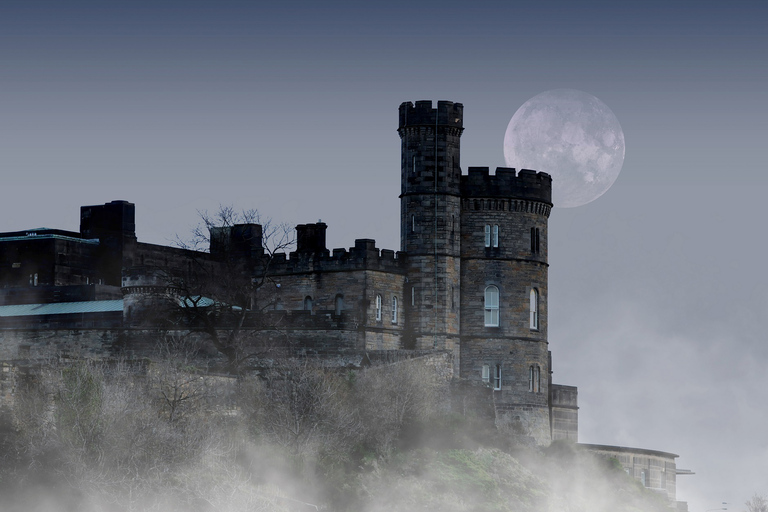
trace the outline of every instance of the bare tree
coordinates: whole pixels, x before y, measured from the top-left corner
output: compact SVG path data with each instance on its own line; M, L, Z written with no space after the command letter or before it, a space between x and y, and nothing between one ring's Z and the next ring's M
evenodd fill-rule
M755 494L752 498L745 503L748 512L768 512L768 501L765 497L761 495Z
M256 210L237 211L231 207L221 206L216 213L199 212L201 223L194 230L190 242L176 241L181 248L190 249L186 267L182 272L168 273L173 276L172 284L178 296L181 316L186 327L195 332L203 333L217 352L227 358L226 370L232 373L240 373L244 364L273 350L275 336L265 335L267 331L275 332L279 327L279 319L264 313L274 307L276 284L273 280L273 262L276 254L284 252L294 244L294 230L287 225L261 219Z
M407 422L413 422L422 420L437 412L439 397L447 383L445 379L440 377L433 366L424 364L422 360L414 359L368 369L360 374L356 383L359 394L359 401L367 431L368 442L382 454L387 454L394 446Z
M349 382L340 374L327 369L312 366L306 361L294 361L267 372L262 393L256 398L262 402L256 407L258 420L270 440L286 449L297 462L308 452L316 453L320 447L337 448L342 445L352 445L362 433L362 422L353 401Z

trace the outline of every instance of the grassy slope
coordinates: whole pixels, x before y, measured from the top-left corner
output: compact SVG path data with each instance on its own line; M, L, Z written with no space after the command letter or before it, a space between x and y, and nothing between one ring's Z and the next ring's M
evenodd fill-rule
M642 487L611 462L580 451L572 447L560 447L543 453L533 451L521 452L514 456L497 449L454 450L440 451L425 449L406 452L392 458L390 462L377 466L370 472L360 476L359 487L361 491L359 506L369 512L397 511L410 512L415 510L450 512L468 511L479 512L504 511L527 512L616 512L631 511L644 512L669 511L669 502Z

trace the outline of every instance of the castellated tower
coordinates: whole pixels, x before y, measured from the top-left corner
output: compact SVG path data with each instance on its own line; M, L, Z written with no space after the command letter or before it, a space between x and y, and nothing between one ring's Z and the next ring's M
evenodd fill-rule
M436 110L431 101L403 102L399 108L399 133L401 140L401 250L408 253L408 268L405 295L408 316L406 347L420 349L435 348L453 351L458 370L460 331L460 274L461 270L460 249L460 193L461 181L460 158L460 139L463 129L463 104L439 100Z
M407 307L407 321L404 344L406 348L450 350L454 353L454 369L461 379L493 389L498 426L511 432L533 437L539 445L551 442L550 410L550 363L547 338L547 223L551 208L551 176L533 171L498 168L493 176L488 168L470 167L467 175L462 175L460 167L460 140L463 130L463 105L440 100L433 109L431 100L400 104L398 132L401 138L401 250L408 254L407 282L404 293Z
M461 378L493 388L498 426L513 433L531 436L540 444L548 444L551 439L549 406L550 366L547 337L547 223L551 208L551 176L533 171L498 168L493 176L488 168L470 167L467 175L461 177Z

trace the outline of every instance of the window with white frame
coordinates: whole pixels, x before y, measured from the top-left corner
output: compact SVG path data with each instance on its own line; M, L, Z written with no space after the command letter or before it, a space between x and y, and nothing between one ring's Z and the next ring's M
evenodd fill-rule
M382 299L381 295L377 295L375 300L376 320L377 321L381 321L382 317Z
M502 369L501 364L496 364L494 368L493 383L493 390L502 390Z
M484 384L488 385L490 382L490 366L488 365L483 365L481 371L481 377Z
M485 247L492 247L496 248L499 247L499 225L489 225L485 225Z
M529 367L529 391L536 393L540 392L540 369L538 365L533 365Z
M485 326L490 327L495 327L499 326L499 291L497 287L493 285L485 287L485 294L484 298L485 306Z
M530 292L530 329L539 329L538 295L538 291L533 287Z
M392 324L397 324L398 320L398 300L396 296L392 296Z

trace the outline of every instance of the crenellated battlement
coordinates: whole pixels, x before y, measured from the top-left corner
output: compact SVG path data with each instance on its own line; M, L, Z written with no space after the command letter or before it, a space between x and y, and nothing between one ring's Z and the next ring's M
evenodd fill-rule
M348 249L336 248L331 252L324 248L315 252L294 251L289 254L281 253L274 254L270 265L270 273L275 275L306 272L331 271L372 270L400 273L405 272L406 254L387 249L377 249L374 239L356 239L355 246Z
M488 167L468 167L468 174L461 176L461 195L463 199L474 198L498 198L537 201L552 205L551 195L552 185L552 179L549 174L526 169L522 169L518 172L513 168L497 167L495 175L491 175Z
M452 127L462 131L463 129L463 104L449 101L437 101L437 108L433 108L431 99L422 101L410 102L403 102L399 108L399 124L398 131L402 134L402 130L408 127L417 127L421 126L434 127L435 125Z

